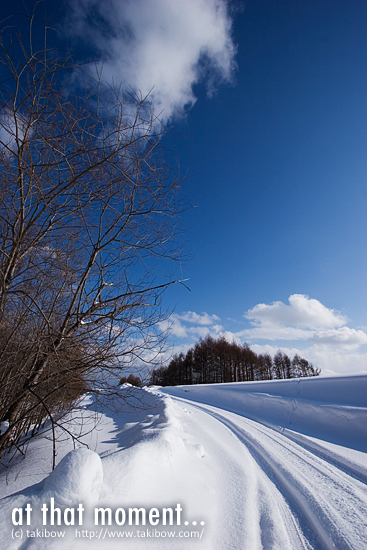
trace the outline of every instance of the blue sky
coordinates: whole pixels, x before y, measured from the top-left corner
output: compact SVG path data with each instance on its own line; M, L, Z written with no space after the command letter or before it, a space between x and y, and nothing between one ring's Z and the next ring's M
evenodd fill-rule
M68 19L62 29L69 34L74 47L91 53L97 60L104 58L104 77L150 94L155 111L173 131L164 140L168 156L179 157L182 172L189 176L184 185L185 199L194 206L181 217L185 252L193 258L180 266L191 290L178 285L168 288L163 306L173 310L171 342L177 350L185 350L207 332L250 344L255 351L301 353L326 375L367 371L366 221L367 139L367 5L364 0L252 0L244 2L219 0L71 0L60 14ZM50 11L62 3L56 1L47 3Z
M220 87L213 98L206 100L204 87L197 88L198 100L182 123L176 123L174 140L183 166L188 167L192 176L185 189L198 207L186 215L188 245L196 258L183 269L190 279L191 293L170 290L178 314L184 311L206 312L219 317L223 330L237 334L259 324L259 320L243 315L260 303L269 304L279 301L289 306L289 296L300 294L322 303L326 308L339 311L344 317L345 323L324 325L305 319L303 327L307 331L297 339L268 338L246 332L239 338L257 346L270 346L269 352L278 347L300 351L326 372L354 372L366 369L366 356L365 335L356 331L366 330L366 152L366 102L367 6L362 2L275 2L254 1L245 3L245 9L233 18L233 39L237 46L235 81L232 86ZM321 344L320 330L328 331L328 341ZM278 323L282 328L285 322L280 315ZM315 344L315 330L320 336Z

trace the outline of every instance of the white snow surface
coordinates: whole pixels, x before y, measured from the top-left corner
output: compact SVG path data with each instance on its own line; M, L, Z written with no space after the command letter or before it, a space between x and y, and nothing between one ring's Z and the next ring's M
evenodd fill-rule
M0 547L18 550L120 548L136 549L277 550L361 550L366 548L367 518L367 376L343 377L137 389L125 384L118 389L124 404L122 411L105 409L88 395L68 419L67 429L80 428L81 437L75 446L66 432L58 431L57 466L52 473L52 442L50 434L31 440L26 456L2 456L0 467ZM145 508L146 525L130 525L127 520L129 508ZM101 525L101 519L95 520L95 508L111 508L111 525ZM55 508L54 525L41 512L42 505ZM26 505L33 509L27 517Z
M49 500L52 496L58 503L68 505L75 502L81 501L90 504L97 504L102 489L103 477L103 469L101 460L98 454L84 447L75 449L67 454L45 480L43 484L44 500Z

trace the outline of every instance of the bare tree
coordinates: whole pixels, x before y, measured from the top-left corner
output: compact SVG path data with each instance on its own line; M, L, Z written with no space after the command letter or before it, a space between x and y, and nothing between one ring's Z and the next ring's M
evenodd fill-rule
M235 342L230 343L222 336L214 338L208 334L185 353L176 354L166 367L162 366L151 373L151 384L165 386L198 383L246 382L257 380L290 379L290 378L316 376L320 375L320 369L314 368L307 360L295 355L292 361L287 355L279 350L273 358L268 354L258 355L246 344L240 345Z
M126 95L120 89L106 85L98 75L93 77L74 61L71 55L53 49L49 44L49 22L44 20L44 42L39 46L32 33L37 22L34 11L29 17L28 33L23 38L12 25L12 20L6 20L0 33L0 104L0 365L0 420L6 428L0 435L0 452L19 443L21 437L31 428L38 428L46 417L57 416L88 388L108 386L112 376L121 377L116 371L135 358L148 359L159 351L163 336L156 329L161 318L160 299L165 288L174 282L167 272L167 260L178 260L179 251L174 239L177 227L179 176L170 169L160 144L162 132L157 119L152 116L147 99L134 94Z

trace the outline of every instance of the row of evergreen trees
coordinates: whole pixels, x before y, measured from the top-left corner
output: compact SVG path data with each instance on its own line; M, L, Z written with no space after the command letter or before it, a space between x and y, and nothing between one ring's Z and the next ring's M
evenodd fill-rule
M269 354L257 355L247 344L239 345L234 342L230 343L222 335L216 339L208 335L188 350L186 354L182 353L175 355L167 367L158 368L152 372L151 383L155 385L168 386L201 383L213 383L281 379L315 376L319 375L320 370L313 367L307 360L295 355L292 360L284 352L278 351L273 359Z

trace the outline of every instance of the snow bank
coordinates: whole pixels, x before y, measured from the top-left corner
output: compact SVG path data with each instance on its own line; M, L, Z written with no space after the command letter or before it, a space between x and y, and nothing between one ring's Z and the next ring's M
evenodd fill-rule
M86 433L79 438L94 451L83 447L73 450L71 440L66 441L64 432L60 432L59 463L51 474L52 440L41 438L31 440L26 457L3 458L0 467L0 532L0 547L15 550L111 549L125 547L131 550L192 550L224 550L242 548L253 550L282 550L331 548L360 550L364 549L365 485L367 480L366 455L359 450L365 440L366 416L367 376L188 386L165 388L135 388L125 385L120 388L121 401L119 410L108 409L90 398L69 417L74 429L79 423ZM133 526L131 541L120 541L119 536L131 527L124 525L94 523L93 507L115 510L133 507L151 509L182 507L182 523L172 527L174 539L162 539L170 525L156 525L158 535L142 541L136 531L152 533L151 526ZM82 525L44 525L40 511L45 502L48 507L52 497L60 508L86 503ZM62 539L25 535L28 526L23 527L23 539L15 537L11 518L13 509L24 509L29 503L33 510L30 532L63 531ZM189 540L179 539L181 531L190 536ZM201 536L192 539L191 531Z
M280 430L291 430L336 444L363 452L367 452L367 375L329 378L316 378L236 383L180 386L160 388L163 393L218 407L276 427Z
M98 454L86 448L78 448L69 452L61 461L48 477L43 482L44 499L49 499L52 497L60 504L68 505L80 502L84 502L90 505L94 505L98 501L103 481L103 471L101 459Z
M171 398L151 389L143 389L124 385L119 388L121 399L119 409L103 408L100 402L85 401L88 411L76 410L69 421L75 424L78 419L82 420L87 435L79 439L90 446L95 452L84 447L66 450L64 441L60 455L61 459L54 471L50 473L52 457L52 442L44 437L31 440L26 458L19 456L2 471L0 466L0 493L4 498L0 498L0 548L20 549L24 543L31 550L54 548L68 549L75 546L79 549L101 548L105 549L121 547L121 540L89 540L85 533L97 533L94 515L94 508L125 509L144 506L147 510L167 507L175 509L178 503L192 520L202 520L207 511L216 507L215 516L219 514L219 504L214 497L215 480L205 461L205 451L202 442L184 429L182 421L186 419L187 413L181 413ZM13 508L24 508L29 503L33 509L31 528L40 534L45 527L40 510L44 503L50 508L51 498L63 512L65 506L76 508L81 502L85 508L82 527L77 526L77 531L84 534L77 535L74 526L61 525L65 538L61 540L31 539L13 539L11 517ZM173 548L170 541L155 540L143 546L148 549ZM214 542L213 536L208 538L204 546L193 540L192 546L212 550ZM128 541L131 549L141 548L140 540ZM65 440L65 432L56 435ZM92 419L96 422L93 430L91 425Z

